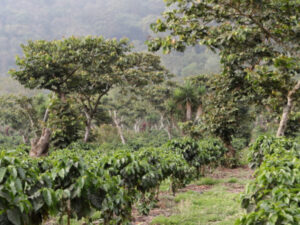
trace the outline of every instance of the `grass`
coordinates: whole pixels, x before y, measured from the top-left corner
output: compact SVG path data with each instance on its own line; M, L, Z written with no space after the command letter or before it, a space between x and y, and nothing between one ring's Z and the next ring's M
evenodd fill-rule
M238 179L234 177L229 179L228 178L227 183L238 183Z
M172 210L172 215L168 217L160 215L154 218L151 223L153 225L233 225L235 222L244 212L241 208L239 199L240 195L234 187L244 186L248 181L249 171L241 169L238 173L225 175L222 179L218 179L211 177L204 177L192 183L198 185L211 186L210 189L200 192L190 190L185 192L178 193L173 200L174 202ZM161 188L163 190L167 190L168 187L168 183L164 183Z
M174 215L167 217L163 216L159 216L153 219L151 223L153 225L207 225L211 224L226 225L232 225L237 218L242 214L239 201L239 194L235 193L228 192L226 188L222 185L218 185L207 191L202 194L192 191L188 191L177 195L174 200L177 203L176 206Z
M210 177L205 177L203 178L202 178L198 181L195 182L195 184L200 185L208 185L210 186L215 185L221 182L221 180L212 178Z

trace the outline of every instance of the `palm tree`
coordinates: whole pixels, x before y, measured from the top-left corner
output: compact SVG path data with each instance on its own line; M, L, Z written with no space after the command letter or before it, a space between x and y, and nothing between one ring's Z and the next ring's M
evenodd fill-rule
M197 75L199 76L192 77L189 79L190 81L193 85L195 89L196 97L197 110L195 119L198 120L203 114L203 98L207 93L208 86L207 85L208 79L207 75Z
M190 81L186 81L182 86L180 86L174 90L173 96L174 100L177 104L181 106L185 105L186 111L186 121L190 121L192 118L192 104L196 102L197 102L197 92L195 87Z

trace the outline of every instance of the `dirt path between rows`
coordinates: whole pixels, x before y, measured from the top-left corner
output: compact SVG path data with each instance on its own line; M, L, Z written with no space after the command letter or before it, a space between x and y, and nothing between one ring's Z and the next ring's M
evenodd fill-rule
M151 210L148 216L139 215L138 210L134 209L132 214L133 218L132 225L149 225L154 218L161 215L162 216L168 217L174 214L174 208L176 205L174 198L171 193L167 192L162 192L159 196L159 202L157 203L157 207ZM216 169L213 173L207 176L216 179L228 179L232 178L243 179L251 179L254 172L247 167L242 167L240 168L232 169L224 168L220 168ZM200 193L202 193L212 188L212 185L201 185L191 184L180 190L177 192L181 192L194 191ZM225 186L228 187L228 191L235 193L241 193L244 189L244 185L237 183L224 183Z

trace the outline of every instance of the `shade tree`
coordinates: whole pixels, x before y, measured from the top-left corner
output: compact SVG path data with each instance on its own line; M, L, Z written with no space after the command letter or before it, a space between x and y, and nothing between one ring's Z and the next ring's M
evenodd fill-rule
M138 92L136 90L152 84L156 84L164 81L169 75L168 71L161 65L159 57L148 53L127 53L131 48L125 49L122 42L121 47L114 49L109 48L105 51L102 52L102 58L99 58L90 64L84 71L83 77L80 82L81 84L74 94L76 96L83 108L86 119L85 124L86 124L84 141L87 142L89 138L91 128L91 124L97 112L97 108L101 102L101 98L105 95L112 89L116 87L120 87L124 93L129 92ZM113 44L118 44L114 40Z
M172 128L178 129L177 124L177 117L179 113L176 103L174 102L172 98L174 90L177 86L177 83L171 80L166 80L166 81L158 85L149 86L148 88L144 88L142 91L142 95L143 95L145 100L150 103L150 104L159 115L159 129L164 129L167 133L170 140L172 137Z
M27 45L22 45L24 55L16 59L18 69L10 71L11 75L22 84L26 87L33 89L46 89L52 91L62 103L57 105L67 105L70 99L75 99L80 106L85 116L85 142L89 139L92 122L95 116L102 97L106 95L113 87L120 86L123 90L130 89L131 91L149 84L162 82L169 74L165 68L161 66L159 57L149 53L130 53L132 47L126 38L121 40L111 39L106 40L102 37L95 37L89 36L80 38L72 37L61 40L49 41L29 41ZM57 109L56 112L60 112L67 111ZM63 115L56 116L63 118Z
M261 98L261 95L252 89L252 82L256 83L259 79L267 73L271 80L278 80L280 84L287 85L287 89L283 92L276 86L272 86L272 81L269 85L273 92L279 92L283 97L284 101L281 107L281 118L277 132L277 136L284 135L289 116L293 110L293 106L297 100L297 96L300 88L299 73L299 22L300 12L299 1L271 0L254 1L238 0L224 0L220 1L214 0L167 0L166 3L169 8L164 12L162 19L158 19L156 23L152 25L152 29L157 33L162 32L167 35L154 38L148 42L150 49L156 51L160 49L167 53L174 49L180 51L184 51L187 46L201 44L205 45L215 52L219 53L221 62L223 66L223 73L229 75L233 82L237 84L235 89L240 88L240 95L251 97L254 99ZM265 101L258 101L262 103Z
M230 81L232 81L223 75L217 74L210 77L208 83L209 87L204 99L204 113L202 119L198 122L199 128L202 132L207 132L221 139L224 144L229 151L230 157L234 160L236 155L236 150L233 146L232 141L234 137L239 137L241 133L245 134L250 129L245 129L244 124L248 124L249 120L251 122L253 118L250 116L249 111L250 111L249 98L241 97L238 92L228 91L228 88L231 86Z
M22 136L24 144L28 144L30 137L37 137L40 133L41 128L43 121L44 114L46 110L47 101L46 97L42 95L38 95L33 97L20 96L14 95L4 95L0 97L0 124L8 128L8 127L17 135Z

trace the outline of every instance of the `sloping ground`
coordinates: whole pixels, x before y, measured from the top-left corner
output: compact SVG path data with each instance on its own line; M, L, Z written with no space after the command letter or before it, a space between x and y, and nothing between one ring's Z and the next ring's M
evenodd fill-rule
M155 209L151 210L149 216L139 216L135 210L133 213L134 220L133 225L146 225L150 224L155 225L219 225L232 225L235 221L243 212L240 206L239 197L241 192L243 192L245 184L251 179L252 172L249 168L226 169L222 168L217 170L206 178L203 178L197 181L183 189L182 188L175 197L167 191L167 185L162 186L163 191L160 195L160 200Z

